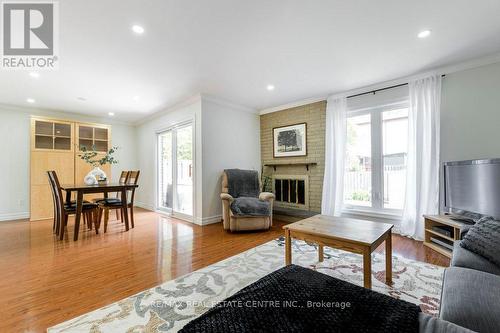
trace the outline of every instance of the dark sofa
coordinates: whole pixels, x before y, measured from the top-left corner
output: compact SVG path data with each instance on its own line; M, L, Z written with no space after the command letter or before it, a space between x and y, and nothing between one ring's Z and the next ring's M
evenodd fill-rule
M455 241L453 255L450 267L445 270L441 301L440 314L440 318L477 332L485 333L492 332L500 332L500 268L479 255L465 249L460 246L460 241Z

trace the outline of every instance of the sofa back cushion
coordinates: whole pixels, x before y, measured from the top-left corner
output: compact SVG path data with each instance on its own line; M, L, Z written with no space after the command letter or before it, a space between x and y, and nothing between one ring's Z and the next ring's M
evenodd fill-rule
M500 266L500 221L489 219L491 220L480 221L471 227L461 242L460 246L485 258L489 261L498 266Z

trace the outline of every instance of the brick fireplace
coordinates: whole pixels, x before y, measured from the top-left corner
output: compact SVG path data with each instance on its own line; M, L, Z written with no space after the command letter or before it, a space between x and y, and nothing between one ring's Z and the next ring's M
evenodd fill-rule
M326 101L320 101L314 103L271 113L260 115L260 125L262 172L264 177L268 178L268 186L265 190L274 192L276 196L276 209L291 211L296 211L298 216L303 216L305 212L319 213L321 209L322 185L323 181L325 153L324 149L326 112ZM307 156L289 157L273 158L273 128L306 122L307 126Z

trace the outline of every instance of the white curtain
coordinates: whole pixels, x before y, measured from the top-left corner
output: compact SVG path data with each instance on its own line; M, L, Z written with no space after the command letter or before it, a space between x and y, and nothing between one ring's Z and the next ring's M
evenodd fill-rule
M326 122L325 151L325 168L322 198L322 207L321 211L323 215L340 216L342 208L343 202L344 172L344 163L346 147L345 147L347 132L347 101L345 97L331 97L327 99Z
M439 210L439 179L440 115L441 75L433 75L409 82L408 150L405 206L401 226L401 234L420 240L424 238L424 231L423 214L437 214Z

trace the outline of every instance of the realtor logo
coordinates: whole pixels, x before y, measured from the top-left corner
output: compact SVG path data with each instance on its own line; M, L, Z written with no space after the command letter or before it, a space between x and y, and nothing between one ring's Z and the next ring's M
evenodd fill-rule
M33 2L7 1L2 3L2 12L1 16L2 20L2 54L1 65L2 69L18 69L22 70L43 69L57 69L58 65L58 3L53 1L49 2Z

